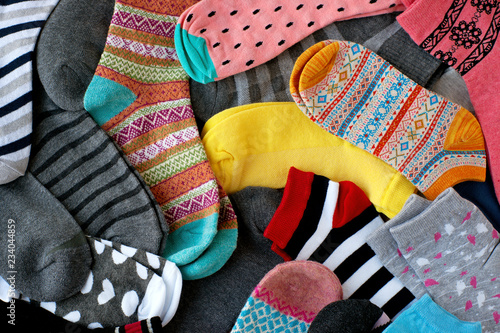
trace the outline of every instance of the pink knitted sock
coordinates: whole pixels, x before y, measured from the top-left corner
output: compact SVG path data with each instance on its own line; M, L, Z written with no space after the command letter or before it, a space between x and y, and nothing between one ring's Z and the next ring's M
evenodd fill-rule
M294 44L321 28L333 22L359 17L377 15L406 9L400 0L341 0L335 1L313 0L255 0L251 1L231 0L224 1L216 0L204 0L191 7L180 16L175 33L175 46L182 65L186 71L194 80L205 83L224 78L244 71L270 60Z
M500 1L494 0L444 0L440 1L428 0L402 0L408 8L397 18L402 27L407 31L413 40L428 52L456 70L462 75L466 84L485 138L488 159L497 198L500 199L500 137L497 132L500 127L500 102L497 97L500 86L500 47L495 44L500 28Z

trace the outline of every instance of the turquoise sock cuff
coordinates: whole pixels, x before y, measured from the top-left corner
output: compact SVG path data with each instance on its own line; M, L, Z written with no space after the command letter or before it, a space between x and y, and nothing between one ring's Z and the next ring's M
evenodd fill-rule
M184 69L191 78L201 83L206 83L213 82L218 76L214 65L209 55L207 46L205 41L203 38L191 35L185 30L181 28L180 24L177 24L175 29L174 40L175 48L181 64Z
M188 265L179 267L184 280L194 280L203 278L213 274L223 267L228 260L230 258L236 247L238 231L237 229L224 229L218 231L212 242L206 251L194 262Z

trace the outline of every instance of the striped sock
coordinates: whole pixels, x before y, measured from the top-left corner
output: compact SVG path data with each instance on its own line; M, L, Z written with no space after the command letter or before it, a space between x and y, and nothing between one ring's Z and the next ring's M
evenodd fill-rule
M368 299L381 308L390 317L395 316L415 298L394 275L385 268L366 242L368 235L382 225L383 221L362 190L351 182L338 182L338 192L336 201L318 203L318 198L334 198L327 191L336 191L334 186L320 186L316 184L325 184L329 181L323 177L291 168L284 194L283 200L265 231L264 236L274 242L272 249L286 260L312 260L323 264L332 270L339 278L344 292L344 299L351 298ZM310 188L300 188L300 192L311 192L305 204L291 203L292 189L297 190L296 180L302 180L302 185L312 178ZM328 219L330 228L322 227L321 219ZM319 204L320 210L314 216L306 212L315 209ZM297 208L292 215L284 208L293 206ZM313 191L321 191L326 194L312 194ZM305 200L303 196L297 201Z
M237 232L236 217L228 198L223 191L219 191L217 181L212 171L200 139L190 102L188 77L180 64L174 48L173 33L178 16L194 2L169 1L168 5L144 0L117 0L108 35L105 48L94 76L85 94L84 106L101 127L116 141L132 164L140 173L161 207L170 230L163 256L180 267L185 279L197 279L211 274L222 266L233 252L236 245Z
M0 6L0 76L1 80L0 87L0 184L5 184L23 175L26 171L30 154L31 145L33 96L32 95L32 62L34 49L39 32L58 0L21 1L17 0L5 0Z

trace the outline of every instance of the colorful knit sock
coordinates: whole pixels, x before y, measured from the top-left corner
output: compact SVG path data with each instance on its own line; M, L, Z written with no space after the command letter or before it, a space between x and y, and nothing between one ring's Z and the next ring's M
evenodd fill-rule
M27 167L30 154L32 125L32 65L33 53L40 30L58 0L43 0L41 1L3 1L0 7L0 74L1 81L0 91L0 184L5 184L23 175Z
M384 310L387 315L392 318L414 300L414 296L396 277L387 270L366 242L367 237L379 227L383 225L383 221L362 190L351 182L339 182L338 200L332 203L316 202L322 193L312 195L313 191L324 191L318 186L313 187L312 184L327 183L328 179L311 173L290 169L291 174L285 188L285 193L281 203L263 235L274 242L272 249L286 260L306 259L322 263L337 275L342 285L344 299L350 298L367 299ZM327 233L322 230L318 216L324 217L323 213L331 212L326 205L334 206L333 216L329 217L331 225ZM319 205L319 210L313 217L309 212ZM300 192L310 192L309 199ZM311 185L305 185L312 179ZM315 233L310 237L311 230Z
M57 316L46 310L23 300L13 300L9 302L0 302L2 309L6 312L8 323L13 326L7 326L10 328L9 332L14 333L30 332L49 333L71 332L80 333L162 333L161 319L157 317L148 318L137 322L118 327L106 328L98 328L90 329L82 325L76 324ZM13 312L11 317L11 308Z
M0 253L3 258L0 262L0 276L9 282L13 289L21 292L28 297L38 300L58 301L74 295L82 288L90 271L92 263L92 258L89 246L81 229L73 218L58 200L29 173L7 184L0 185L0 225L2 249Z
M207 121L202 132L202 140L212 167L217 178L228 193L232 194L249 186L257 186L280 189L285 187L289 171L292 166L302 170L307 170L326 177L337 182L347 180L354 182L362 189L374 204L377 210L389 217L396 215L409 197L417 189L406 178L389 165L365 151L343 140L324 131L308 119L292 101L285 103L262 103L245 105L229 109L219 113Z
M193 2L182 4L171 0L168 5L140 0L118 1L111 22L105 48L95 74L85 94L84 101L85 108L116 142L122 149L134 167L140 172L163 211L170 229L164 257L180 266L192 263L211 245L219 248L220 242L212 243L218 229L228 234L223 240L232 243L219 252L219 256L214 259L223 264L229 257L236 243L237 232L236 219L229 201L218 189L217 182L208 162L196 125L190 103L188 78L177 59L173 43L173 31L177 16ZM190 274L198 274L191 269Z
M239 73L268 61L315 31L335 21L358 17L376 15L405 9L400 0L371 1L365 0L336 2L335 4L322 1L294 1L284 4L279 1L260 0L249 2L234 0L222 2L214 0L204 0L188 9L180 16L175 33L175 44L182 64L188 73L194 80L205 83L230 76Z
M384 325L389 319L385 315L381 309L369 301L362 299L348 299L331 303L322 309L318 314L312 323L308 331L310 333L368 333L376 326ZM385 320L380 320L383 316Z
M429 206L431 202L417 195L412 195L405 204L405 205L399 214L378 228L369 235L367 239L367 243L376 254L386 268L404 284L417 299L428 292L423 283L418 278L415 271L413 269L402 256L403 249L398 248L398 245L390 233L390 229L407 221L423 212Z
M71 322L91 328L119 326L157 316L161 318L162 326L166 325L176 311L179 302L182 279L180 272L174 263L164 260L160 260L158 256L151 254L146 255L147 267L132 258L136 253L130 247L121 248L124 252L117 251L109 242L90 237L89 242L94 260L94 264L83 288L76 294L66 299L55 302L39 302L33 303Z
M462 75L468 89L472 103L484 134L489 164L497 199L500 200L500 139L497 133L500 123L500 118L497 112L500 107L496 97L500 87L500 81L498 75L498 60L500 49L495 43L498 36L497 32L500 18L500 2L496 1L477 0L455 1L440 1L438 5L433 1L422 0L414 1L403 0L408 4L408 10L398 18L399 23L407 31L411 38L425 50L456 70Z
M374 53L360 45L351 42L327 40L319 43L310 48L297 60L290 80L291 92L296 102L305 114L321 127L334 135L338 136L373 154L391 165L406 177L429 199L433 199L445 189L457 183L467 180L484 181L486 170L486 157L484 149L484 141L479 123L470 112L415 83Z
M279 331L306 332L319 311L330 303L342 299L342 289L337 277L323 265L309 261L296 261L279 264L271 270L259 283L255 288L242 310L231 332L275 332Z
M480 321L484 332L500 331L500 268L499 234L475 205L459 196L454 189L449 188L437 197L424 212L406 222L390 229L392 235L398 244L403 256L426 287L435 302L461 320Z
M477 322L466 322L460 320L434 302L429 295L425 295L412 305L412 307L405 311L399 316L382 332L385 333L447 333L451 332L464 333L481 333L482 329L481 324Z

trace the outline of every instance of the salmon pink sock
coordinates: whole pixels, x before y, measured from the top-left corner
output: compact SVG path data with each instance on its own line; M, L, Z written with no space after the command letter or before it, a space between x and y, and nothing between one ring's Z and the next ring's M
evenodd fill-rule
M317 30L335 21L405 10L400 0L341 0L337 1L311 0L255 0L251 1L231 0L226 1L212 0L204 0L188 9L180 16L175 33L175 46L182 65L191 78L202 83L212 82L244 71L266 62Z
M500 47L495 43L497 39L500 25L500 2L493 0L442 1L424 0L402 0L410 7L397 18L402 27L406 30L413 40L429 53L455 69L462 75L469 91L469 95L485 137L488 161L495 189L497 199L500 199L500 138L497 132L500 127L500 102L497 97L500 86L500 66L498 62L500 55Z

